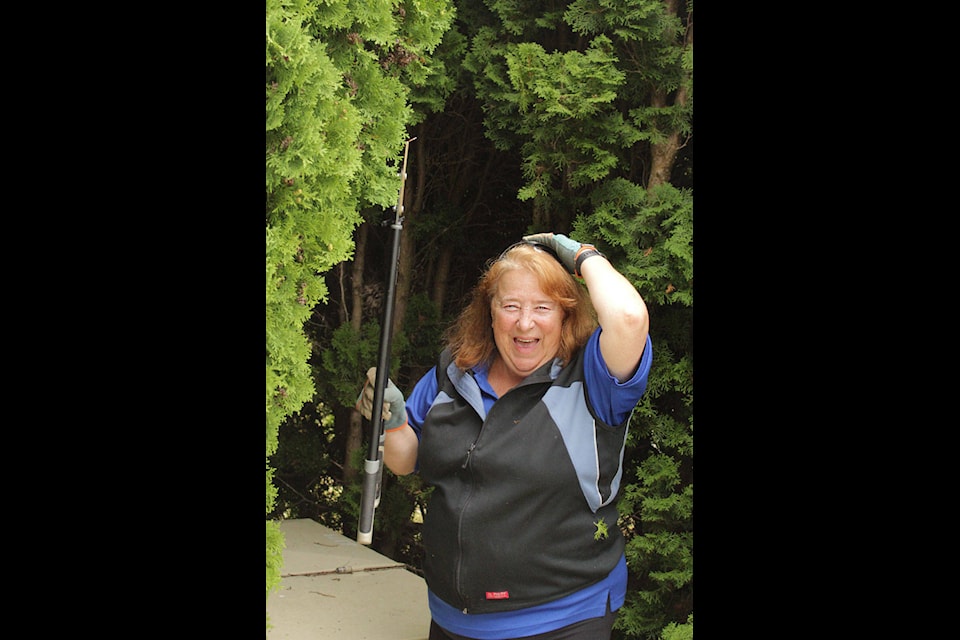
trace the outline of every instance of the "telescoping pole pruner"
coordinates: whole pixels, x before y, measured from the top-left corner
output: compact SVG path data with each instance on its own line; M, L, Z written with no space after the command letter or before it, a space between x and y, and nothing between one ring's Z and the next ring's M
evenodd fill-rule
M395 211L395 219L392 225L392 253L389 273L387 294L383 309L376 375L371 416L371 433L367 457L364 463L364 475L362 487L360 515L357 537L358 544L371 545L375 510L379 504L381 491L384 439L382 412L386 385L389 378L389 370L392 323L403 216L402 218L407 160L410 142L417 138L406 140L400 177L401 181L398 202Z

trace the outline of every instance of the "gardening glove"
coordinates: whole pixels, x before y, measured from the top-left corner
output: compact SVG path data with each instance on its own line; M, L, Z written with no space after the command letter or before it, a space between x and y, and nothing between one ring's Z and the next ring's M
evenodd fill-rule
M407 424L407 417L405 409L404 397L400 391L388 377L386 388L384 392L382 412L383 428L385 432ZM376 381L376 367L371 367L368 371L366 380L357 401L356 408L366 419L372 420L374 389Z
M524 236L523 240L531 244L543 246L553 252L564 267L574 276L581 277L580 266L584 260L593 255L603 255L591 244L584 244L571 239L562 234L555 234L550 232Z

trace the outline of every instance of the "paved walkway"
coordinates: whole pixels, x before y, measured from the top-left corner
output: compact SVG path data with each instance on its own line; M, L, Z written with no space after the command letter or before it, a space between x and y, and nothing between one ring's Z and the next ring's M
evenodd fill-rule
M280 586L266 600L270 626L266 633L266 640L427 640L431 618L427 603L427 589L423 579L400 564L310 519L281 520L280 526L285 542Z

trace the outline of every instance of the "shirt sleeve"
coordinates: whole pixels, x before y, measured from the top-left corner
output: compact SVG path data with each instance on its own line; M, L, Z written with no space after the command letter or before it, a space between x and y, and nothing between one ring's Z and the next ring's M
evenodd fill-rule
M409 426L413 429L419 440L421 436L422 429L426 416L438 393L438 387L436 375L436 366L434 366L419 380L405 402Z
M584 373L588 397L597 417L612 426L620 425L625 421L637 404L645 391L652 362L652 344L649 334L637 370L630 379L622 383L608 371L599 347L599 337L603 329L598 327L587 342L584 355Z

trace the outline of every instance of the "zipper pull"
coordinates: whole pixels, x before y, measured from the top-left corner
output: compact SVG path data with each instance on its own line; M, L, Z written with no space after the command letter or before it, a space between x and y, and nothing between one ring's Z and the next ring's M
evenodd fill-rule
M472 452L476 446L476 442L474 442L467 451L466 454L465 460L462 466L462 469L466 469L468 465L470 456Z

